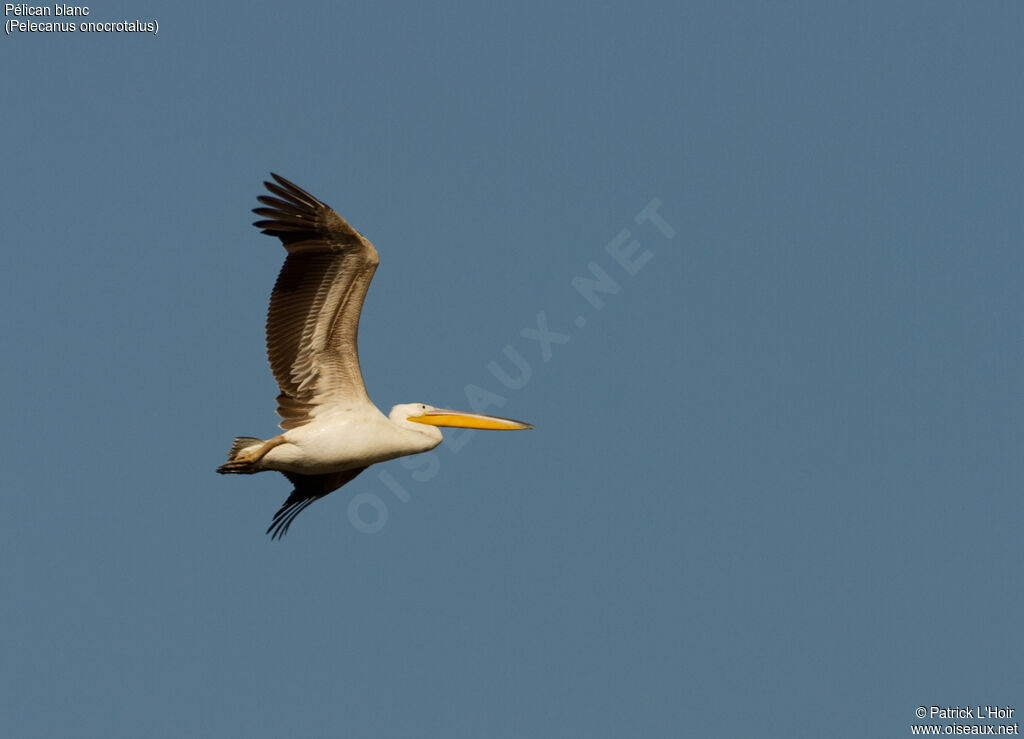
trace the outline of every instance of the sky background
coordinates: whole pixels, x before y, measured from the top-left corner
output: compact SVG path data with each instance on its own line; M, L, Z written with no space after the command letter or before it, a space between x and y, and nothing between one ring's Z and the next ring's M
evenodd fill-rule
M159 34L7 34L0 40L3 240L3 536L0 540L0 715L10 737L427 737L908 736L918 705L1024 705L1022 494L1024 208L1024 11L1019 3L341 3L102 2L91 6L88 21L158 20ZM334 207L377 246L382 262L366 302L359 347L369 394L384 411L403 401L486 410L535 423L533 432L456 435L428 456L383 464L306 511L280 543L263 533L290 488L281 475L216 476L234 435L274 435L276 389L265 360L262 322L284 249L249 225L268 172L280 172Z

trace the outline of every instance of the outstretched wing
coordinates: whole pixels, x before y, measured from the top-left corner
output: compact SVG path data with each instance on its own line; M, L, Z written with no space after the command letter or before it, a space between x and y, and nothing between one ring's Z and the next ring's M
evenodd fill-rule
M288 429L306 424L324 405L369 403L360 371L357 348L358 325L363 301L380 259L373 245L328 206L284 178L272 173L275 182L263 183L275 197L264 195L257 198L265 206L253 210L265 219L253 223L266 234L280 238L288 253L272 293L266 327L268 359L281 392L278 398L278 413L282 416L281 428Z
M282 472L296 488L275 515L271 524L266 533L271 534L273 539L279 539L286 533L295 517L315 501L329 494L349 482L367 468L363 467L336 473L320 475L304 475L287 472Z

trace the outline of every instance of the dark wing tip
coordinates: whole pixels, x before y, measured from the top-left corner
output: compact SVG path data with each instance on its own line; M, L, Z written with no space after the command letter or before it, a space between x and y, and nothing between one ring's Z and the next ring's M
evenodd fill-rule
M283 537L296 517L311 504L349 482L367 468L363 467L340 472L310 476L287 472L281 472L295 487L291 494L274 516L271 524L266 531L275 540Z
M286 245L301 241L306 241L326 236L331 226L333 210L328 206L309 193L288 180L275 173L270 173L276 182L264 181L264 186L274 197L263 195L256 197L263 207L254 208L253 212L264 218L253 223L266 234L280 238Z
M318 203L321 202L309 193L289 180L271 171L271 175L281 187L293 195L306 200ZM277 191L279 188L272 183L264 181L264 185L271 191Z
M272 536L272 540L280 539L286 534L295 518L306 508L318 499L317 497L299 497L299 493L295 491L275 514L271 524L265 532Z
M360 248L372 250L372 245L367 241L329 206L295 184L275 173L271 173L276 182L265 181L264 185L271 195L261 195L257 197L262 207L254 208L253 212L262 218L252 224L266 234L279 238L286 247L298 246L324 248L333 251L340 249Z

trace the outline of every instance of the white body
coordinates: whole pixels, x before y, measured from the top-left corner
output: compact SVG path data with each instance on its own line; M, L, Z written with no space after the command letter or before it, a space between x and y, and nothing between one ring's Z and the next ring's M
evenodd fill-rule
M283 434L284 442L270 450L258 463L258 469L284 471L307 475L316 475L360 468L399 457L424 452L434 448L442 441L441 431L436 427L407 421L408 416L422 414L427 406L420 404L406 404L392 408L391 417L384 416L376 407L369 405L350 410L324 411L308 424L289 430Z

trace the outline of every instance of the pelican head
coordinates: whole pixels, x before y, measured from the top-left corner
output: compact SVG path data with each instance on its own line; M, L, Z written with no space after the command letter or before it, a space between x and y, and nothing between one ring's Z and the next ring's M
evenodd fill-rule
M442 409L420 403L393 406L390 415L391 420L399 423L410 422L438 427L454 427L487 430L510 430L533 429L531 424L509 419L461 411Z

